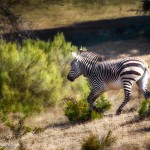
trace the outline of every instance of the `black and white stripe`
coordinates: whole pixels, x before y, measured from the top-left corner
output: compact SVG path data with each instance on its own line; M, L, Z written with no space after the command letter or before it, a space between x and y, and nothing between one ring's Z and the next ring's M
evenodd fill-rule
M135 82L143 93L146 99L150 98L150 93L147 88L148 78L148 64L143 60L137 57L131 57L113 61L102 61L102 58L98 55L91 52L82 52L81 53L77 55L77 54L73 52L73 56L75 57L71 64L71 69L68 75L68 79L73 82L78 76L83 75L88 78L91 85L92 89L87 99L90 105L90 113L93 109L97 111L103 111L96 108L95 108L93 104L97 97L103 92L108 90L117 89L124 89L125 98L124 99L122 103L119 107L116 113L117 115L121 114L122 109L130 99L131 97L131 88Z

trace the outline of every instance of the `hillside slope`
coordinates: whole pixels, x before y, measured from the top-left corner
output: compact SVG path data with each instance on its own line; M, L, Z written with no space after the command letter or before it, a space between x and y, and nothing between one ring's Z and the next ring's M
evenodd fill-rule
M43 133L37 134L29 134L23 137L21 140L24 146L27 150L32 150L36 149L41 150L54 150L58 149L71 150L80 150L83 139L84 138L88 137L90 133L91 133L95 134L99 136L99 138L103 137L105 135L111 130L113 135L117 138L117 140L113 147L110 149L116 149L120 150L133 149L148 150L148 146L150 146L150 120L145 120L138 122L135 121L135 120L137 113L135 112L131 112L133 113L129 113L123 114L119 116L111 115L106 115L103 119L78 125L72 125L67 123L65 124L59 124L47 127L47 128Z

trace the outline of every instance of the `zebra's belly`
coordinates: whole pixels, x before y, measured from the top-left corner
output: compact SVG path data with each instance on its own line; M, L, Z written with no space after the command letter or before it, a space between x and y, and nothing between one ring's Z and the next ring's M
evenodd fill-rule
M122 89L123 87L122 83L120 79L117 80L110 83L105 83L105 90L113 90Z

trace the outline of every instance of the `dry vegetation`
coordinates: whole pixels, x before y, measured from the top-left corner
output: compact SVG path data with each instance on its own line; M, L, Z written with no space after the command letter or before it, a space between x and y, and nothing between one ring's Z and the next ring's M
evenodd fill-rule
M24 8L16 6L18 7L11 8L18 14L20 14L24 17L27 18L33 22L33 29L48 29L65 26L72 25L79 22L90 21L105 19L120 18L120 17L135 16L140 15L136 13L139 8L139 5L130 4L113 6L115 5L102 6L92 5L86 5L81 7L77 6L76 7L70 4L63 5L59 5L41 4L42 5L32 6L27 7L29 8L23 7Z

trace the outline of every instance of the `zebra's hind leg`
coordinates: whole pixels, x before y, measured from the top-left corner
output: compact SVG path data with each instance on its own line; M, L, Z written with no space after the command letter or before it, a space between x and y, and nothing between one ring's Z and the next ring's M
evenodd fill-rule
M117 110L116 113L116 115L120 115L122 111L123 108L131 98L131 90L132 84L129 80L128 82L123 82L124 92L125 97L124 100Z
M147 88L148 80L148 75L147 71L146 71L141 79L136 82L139 88L143 93L146 100L150 98L150 92Z

